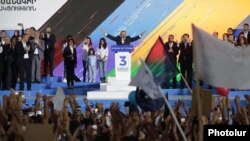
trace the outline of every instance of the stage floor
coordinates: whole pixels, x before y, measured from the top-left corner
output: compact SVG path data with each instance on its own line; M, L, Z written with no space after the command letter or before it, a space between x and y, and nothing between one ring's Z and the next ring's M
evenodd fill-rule
M38 84L34 83L32 85L32 89L33 90L29 91L24 90L24 94L26 95L35 96L37 92L39 92L45 95L55 95L57 88L60 87L64 89L64 93L67 95L73 93L74 93L78 95L86 95L88 91L99 90L100 88L100 83L91 83L79 82L75 82L75 84L74 89L67 89L67 84L62 82L55 82L50 84L42 83ZM7 95L11 94L9 90L1 90L0 92L0 96ZM18 92L19 85L18 83L17 86L17 90ZM25 83L25 87L26 89L26 85Z

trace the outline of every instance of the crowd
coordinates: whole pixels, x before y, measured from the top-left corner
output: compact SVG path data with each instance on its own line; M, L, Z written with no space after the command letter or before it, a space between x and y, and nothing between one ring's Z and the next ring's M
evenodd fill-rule
M80 104L76 101L76 95L72 94L65 98L63 108L60 112L55 110L53 105L52 97L39 94L36 95L35 104L34 108L25 106L25 100L21 91L19 94L13 92L8 96L4 96L0 112L0 140L7 141L22 141L24 137L23 136L29 124L46 125L53 125L53 129L48 129L53 135L53 139L48 140L61 141L140 141L176 141L183 140L169 111L166 107L162 106L162 107L153 111L144 111L128 102L125 103L125 112L120 111L120 105L117 103L111 103L109 107L104 107L103 103L96 103L95 105L91 105L86 98L82 101L85 106L85 110L81 110ZM240 101L240 97L236 96L234 102L225 97L221 97L215 98L212 102L211 115L202 117L202 123L205 125L249 125L250 115L250 104L250 95L245 95L245 99L248 103L248 105L241 105ZM196 141L198 132L198 122L196 113L186 105L186 101L177 100L172 107L179 122L186 136L189 141ZM29 130L29 134L33 134L33 132ZM37 138L46 138L40 136ZM232 106L234 104L237 106Z

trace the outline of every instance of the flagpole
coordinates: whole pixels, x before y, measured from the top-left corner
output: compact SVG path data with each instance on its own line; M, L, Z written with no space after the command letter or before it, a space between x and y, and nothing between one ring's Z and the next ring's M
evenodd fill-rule
M202 107L201 100L200 89L200 85L199 76L196 71L195 81L196 79L196 85L197 85L195 89L195 93L197 96L196 95L197 104L198 116L199 126L198 135L198 139L199 141L203 141L203 130L202 115Z
M198 141L203 141L203 130L202 115L202 106L201 102L200 87L200 80L198 72L197 74L198 70L197 72L198 64L196 59L196 55L197 56L195 51L193 49L193 53L195 57L194 61L195 69L195 79L196 83L195 94L197 95L196 97L197 103L198 119L199 122L197 123L199 123L198 130L199 128L198 133ZM193 32L193 37L195 37L194 30ZM194 24L192 24L192 29L194 28ZM195 45L194 47L196 47ZM195 40L194 41L195 43Z
M192 90L188 84L187 81L182 74L183 73L180 73L182 78L188 89L191 94L192 94Z
M170 112L176 124L178 129L179 129L180 132L182 137L183 137L184 141L187 141L187 139L184 132L181 127L172 109L166 97L161 90L161 89L159 86L160 92Z

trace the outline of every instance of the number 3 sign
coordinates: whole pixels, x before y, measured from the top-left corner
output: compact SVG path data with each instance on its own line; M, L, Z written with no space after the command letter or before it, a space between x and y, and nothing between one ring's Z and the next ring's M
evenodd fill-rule
M127 64L127 56L120 56L120 58L119 56L120 60L119 63L120 61L119 65L122 66L126 66Z
M129 81L131 77L131 54L127 52L120 52L115 54L115 63L116 79L119 80L127 80Z

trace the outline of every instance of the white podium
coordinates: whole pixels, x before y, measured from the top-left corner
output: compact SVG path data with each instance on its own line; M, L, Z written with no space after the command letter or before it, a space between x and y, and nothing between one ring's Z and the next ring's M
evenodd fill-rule
M114 45L116 46L111 46L111 49L114 53L115 51L115 76L116 80L129 81L131 80L131 53L133 50L133 46L129 45Z
M115 74L116 80L123 80L130 81L131 77L131 54L128 52L117 52L119 53L115 53Z
M116 46L111 46L112 53L113 52L115 52L115 77L108 77L108 83L102 84L100 84L100 90L98 91L89 91L87 94L87 98L90 100L128 100L128 96L131 91L135 91L137 87L132 86L128 86L131 79L131 52L133 52L133 46L129 45L114 45Z

